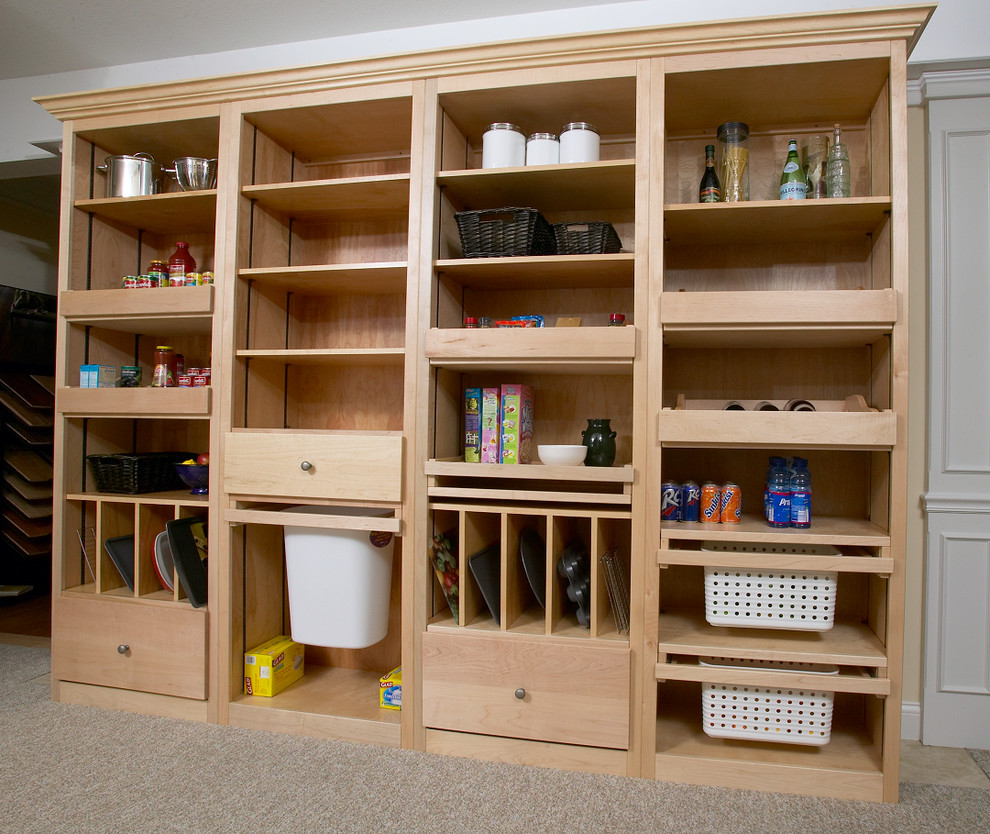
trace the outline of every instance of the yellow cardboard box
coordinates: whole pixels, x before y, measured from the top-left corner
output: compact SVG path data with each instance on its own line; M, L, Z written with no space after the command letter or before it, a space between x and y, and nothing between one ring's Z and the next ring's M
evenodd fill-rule
M400 710L402 697L402 677L401 666L394 669L380 678L380 707L388 709Z
M281 635L270 640L245 653L244 664L244 693L248 695L273 696L304 675L304 646L291 640L289 636Z

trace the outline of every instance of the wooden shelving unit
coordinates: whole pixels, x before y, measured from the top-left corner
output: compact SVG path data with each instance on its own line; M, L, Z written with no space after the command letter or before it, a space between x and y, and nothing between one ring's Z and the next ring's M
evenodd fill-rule
M897 799L906 499L906 59L932 7L909 6L525 40L259 74L42 99L66 125L56 445L54 697L236 724L453 754L670 780L881 801ZM305 678L271 700L242 695L243 654L254 645L291 629L282 532L309 519L320 528L396 535L387 637L365 650L307 645ZM700 719L700 687L720 673L743 685L806 686L803 673L753 669L725 673L700 664L707 656L836 664L834 733L823 748L708 737ZM534 444L579 443L588 420L607 417L618 437L615 463L605 468L465 463L463 459L463 392L504 383L526 383L536 394ZM838 574L836 625L825 634L716 627L705 621L704 568L714 561L735 569L828 570ZM620 235L620 253L464 258L455 213L511 206L536 207L550 223L605 221ZM121 497L96 492L84 465L87 453L208 448L214 462L208 499L164 492ZM151 583L149 540L166 517L209 515L210 615ZM547 132L577 120L595 123L603 138L598 162L483 169L482 135L493 120ZM211 191L106 199L95 166L107 155L142 150L164 159L193 154L219 158L218 185ZM829 132L839 122L853 162L852 197L783 204L774 195L788 139ZM175 344L214 371L212 391L79 390L78 364L141 365L148 380L154 344ZM750 124L751 202L697 205L703 153L720 123L740 117ZM814 481L813 524L808 530L771 530L758 512L768 454L807 456ZM708 479L740 484L745 515L738 526L660 522L660 482ZM122 291L120 278L167 254L185 239L215 287ZM104 535L136 535L140 582L130 592L104 561L88 576L75 531L93 525ZM571 542L583 543L592 560L586 625L555 575L557 559ZM123 622L152 653L132 670L122 654L96 679L71 658L124 639ZM461 608L452 615L427 554L435 534L452 535ZM630 582L629 630L620 629L598 560L612 551ZM494 544L499 595L497 622L469 569L471 555ZM538 533L547 548L543 607L521 565L522 532ZM405 681L401 714L377 708L377 677L401 664ZM464 329L464 317L542 314L544 328ZM816 413L721 410L729 400L819 403ZM382 522L305 514L300 506L376 508ZM177 647L193 653L192 670L173 672ZM607 327L612 312L624 314L626 327Z

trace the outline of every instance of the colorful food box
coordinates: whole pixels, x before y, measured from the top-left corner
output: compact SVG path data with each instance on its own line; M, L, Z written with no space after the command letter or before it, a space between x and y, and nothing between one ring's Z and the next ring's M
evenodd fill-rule
M117 386L117 369L113 366L109 366L93 364L80 365L80 388L111 388Z
M464 397L464 461L476 463L481 461L480 453L481 449L481 400L482 392L480 388L467 388Z
M245 654L244 665L244 694L269 697L275 695L303 676L304 670L304 646L285 635L280 635L256 647Z
M380 678L379 699L381 708L397 710L401 710L402 696L402 675L401 666L394 669Z
M501 434L499 422L500 390L494 387L482 388L481 409L481 463L499 463L501 459Z
M532 457L533 417L534 410L532 393L529 386L520 384L503 384L501 387L500 402L501 454L501 463L506 464L529 463Z

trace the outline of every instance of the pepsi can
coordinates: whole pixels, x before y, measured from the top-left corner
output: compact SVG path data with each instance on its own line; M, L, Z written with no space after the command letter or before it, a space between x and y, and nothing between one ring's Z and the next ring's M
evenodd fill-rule
M680 502L680 521L685 522L696 522L700 521L701 491L698 484L692 481L688 481L681 485Z
M661 511L661 521L677 521L681 520L681 492L680 485L672 481L666 481L661 484L661 494L662 498Z

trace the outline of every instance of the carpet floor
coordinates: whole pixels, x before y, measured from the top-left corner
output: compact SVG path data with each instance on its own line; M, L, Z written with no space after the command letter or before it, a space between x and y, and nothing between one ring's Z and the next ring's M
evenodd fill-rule
M208 834L245 831L302 832L610 832L791 832L841 834L848 832L970 832L990 830L990 790L902 783L901 802L891 805L789 796L515 766L147 716L50 702L47 650L0 644L0 719L4 732L4 759L0 774L0 833L63 832L113 834Z

